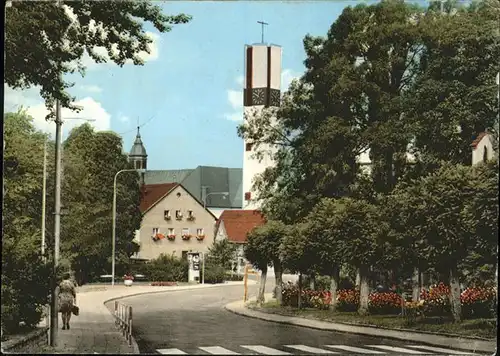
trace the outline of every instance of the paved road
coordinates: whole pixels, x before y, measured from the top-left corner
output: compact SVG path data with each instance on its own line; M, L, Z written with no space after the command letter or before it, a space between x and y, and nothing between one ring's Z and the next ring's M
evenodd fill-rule
M273 354L349 354L421 354L453 354L452 350L446 351L438 348L424 349L424 345L414 345L410 342L398 341L341 333L323 331L263 321L236 315L223 309L225 304L242 298L243 286L223 286L225 287L136 296L123 299L126 303L133 306L134 314L134 330L141 353L184 354L243 354L252 355ZM250 295L256 295L257 286L251 286Z

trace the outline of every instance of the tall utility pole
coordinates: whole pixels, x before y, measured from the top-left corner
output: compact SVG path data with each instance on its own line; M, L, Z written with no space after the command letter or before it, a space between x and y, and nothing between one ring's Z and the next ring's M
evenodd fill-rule
M42 256L44 261L46 261L45 250L45 234L46 212L46 181L47 159L47 141L45 138L44 144L44 148L43 155L44 153L43 164L43 178L42 201L42 211L41 234L42 239L41 243L41 250Z
M62 127L61 108L59 100L56 100L56 116L55 121L56 125L55 144L55 192L54 215L54 240L53 263L53 276L51 292L50 325L50 346L57 346L58 328L58 295L57 274L59 262L60 236L60 219L61 197L61 132Z

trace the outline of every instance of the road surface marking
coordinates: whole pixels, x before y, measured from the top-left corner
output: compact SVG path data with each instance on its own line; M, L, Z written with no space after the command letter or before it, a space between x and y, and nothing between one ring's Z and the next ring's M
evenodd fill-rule
M401 353L416 354L430 354L427 352L428 353L413 350L399 347L388 346L384 345L364 345L370 347L384 349L390 351Z
M436 347L427 346L419 345L406 345L406 347L408 347L420 349L427 350L449 354L462 355L473 355L473 353L468 352L464 351L460 351L442 348Z
M269 355L292 355L292 354L279 350L259 345L239 345L243 348L245 348L262 354Z
M313 347L311 347L304 345L283 345L286 347L296 349L300 351L308 352L316 354L336 354L336 352L331 351Z
M385 354L384 352L372 350L361 348L343 345L323 345L330 348L334 348L343 350L353 352L364 354Z
M176 348L171 348L167 349L160 349L156 350L161 354L172 355L185 355L186 353L181 350L180 350Z
M230 350L224 348L219 346L214 346L210 347L200 347L198 348L210 354L219 355L240 355L240 354Z

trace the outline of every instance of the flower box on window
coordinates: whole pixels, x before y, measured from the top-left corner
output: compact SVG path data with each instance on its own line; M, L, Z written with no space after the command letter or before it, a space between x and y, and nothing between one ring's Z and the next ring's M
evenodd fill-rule
M176 235L174 234L169 234L168 236L167 234L167 239L171 241L175 240Z
M183 234L182 237L183 240L189 240L191 237L191 235L189 234Z
M200 235L196 235L198 236L196 237L198 241L200 241L204 240L205 236L204 234L198 234Z
M165 235L160 233L158 233L152 236L153 241L157 241L165 238Z

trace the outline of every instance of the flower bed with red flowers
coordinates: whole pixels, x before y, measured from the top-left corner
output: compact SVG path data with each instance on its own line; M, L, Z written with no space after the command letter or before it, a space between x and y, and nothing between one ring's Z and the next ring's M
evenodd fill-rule
M309 308L328 309L331 302L331 295L329 291L315 291L307 289L303 289L301 295L301 303L303 308ZM290 282L283 285L282 290L282 306L298 307L298 298L299 290L297 285Z
M331 293L328 291L319 291L311 295L310 302L310 303L312 307L317 309L324 310L329 309L332 300Z
M369 312L373 314L399 314L402 309L402 298L399 294L392 292L374 292L369 295Z
M451 311L450 303L449 299L450 291L450 287L441 282L436 286L430 287L429 290L422 290L420 295L420 299L424 301L424 305L423 310L424 314L428 316L441 316L448 315Z
M354 289L347 289L338 291L337 306L338 311L346 311L350 312L355 311L358 309L360 298L360 294L358 290Z
M159 281L157 282L153 282L152 281L151 286L177 286L177 282L169 282Z
M472 287L464 290L461 294L462 311L464 318L489 318L494 317L496 306L496 293L493 288L483 287Z

